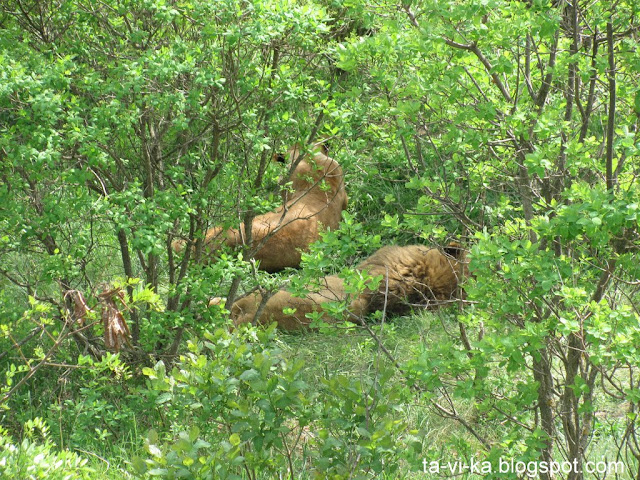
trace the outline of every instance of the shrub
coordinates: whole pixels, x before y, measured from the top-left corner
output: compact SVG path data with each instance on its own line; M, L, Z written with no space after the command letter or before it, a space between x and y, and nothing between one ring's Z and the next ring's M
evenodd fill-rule
M397 468L393 463L407 451L404 443L406 427L395 414L403 393L390 383L391 375L381 371L366 379L356 379L341 375L329 376L319 385L312 386L304 378L303 361L286 362L274 341L275 324L266 330L246 329L232 334L222 329L205 334L203 342L189 342L189 351L168 374L162 361L144 373L149 376L150 394L172 420L172 431L159 432L152 429L144 443L149 458L135 460L134 465L139 475L144 477L205 479L272 478L285 474L298 479L302 471L324 478L370 478L374 475Z
M56 452L54 444L50 441L48 427L41 419L37 418L25 423L25 437L21 443L16 443L4 431L0 430L0 478L19 479L76 480L89 479L94 470L87 465L87 460L73 452L66 450ZM35 438L37 431L43 439L38 443Z

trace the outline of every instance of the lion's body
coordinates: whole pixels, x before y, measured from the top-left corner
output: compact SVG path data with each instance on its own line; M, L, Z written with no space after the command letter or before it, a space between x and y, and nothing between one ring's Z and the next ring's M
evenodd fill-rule
M336 161L326 155L325 150L315 150L311 156L307 155L298 163L291 176L291 191L285 200L284 205L275 211L257 216L253 219L251 233L254 259L259 260L259 268L269 272L278 271L287 267L298 267L301 260L301 253L312 243L319 239L320 232L325 228L337 229L341 218L341 212L346 208L348 199L344 186L344 178L342 169ZM224 230L217 226L207 232L205 238L205 249L213 255L223 244L232 247L236 247L248 244L244 224L240 228ZM295 147L288 152L291 163L296 161L300 153L299 149Z
M388 313L404 314L414 305L423 305L429 308L434 308L458 296L460 282L468 273L465 250L458 244L452 242L443 250L416 245L403 247L395 246L383 247L356 267L373 276L382 275L383 279L376 290L366 290L351 302L348 311L356 318L349 316L351 320L360 319L373 311L386 309ZM259 317L255 318L263 298L259 293L253 293L235 302L231 309L231 316L236 326L245 323L267 324L275 321L281 330L294 331L307 327L310 321L305 314L313 312L323 312L322 319L330 323L336 321L321 309L325 302L346 300L342 278L335 276L328 276L321 279L321 289L302 298L295 297L286 290L280 290L268 299ZM282 311L286 309L295 309L294 313Z
M334 321L322 310L322 305L327 302L339 301L344 298L343 280L336 276L327 276L320 280L319 288L303 297L296 297L286 290L280 290L270 297L256 322L258 324L268 324L272 322L277 322L280 329L288 331L294 331L306 328L311 321L305 314L319 312L323 314L321 318L327 322ZM263 298L260 293L255 292L240 299L233 304L231 310L231 316L236 326L253 322ZM284 309L296 309L292 312L283 313Z

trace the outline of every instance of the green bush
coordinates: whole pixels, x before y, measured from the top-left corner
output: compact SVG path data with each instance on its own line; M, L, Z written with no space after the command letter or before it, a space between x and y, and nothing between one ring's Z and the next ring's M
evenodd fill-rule
M55 451L55 445L50 441L48 427L41 419L37 418L25 424L25 432L26 436L21 443L16 443L4 431L0 430L0 478L20 480L26 479L33 480L41 479L52 480L79 480L93 478L94 470L87 465L87 460L73 452L67 450ZM37 430L42 438L40 442L35 440Z
M221 329L205 334L203 342L189 342L189 351L169 373L162 362L144 372L149 378L150 394L172 422L169 431L151 430L144 445L149 457L133 461L137 472L142 477L207 479L272 478L285 473L296 479L303 471L319 478L370 478L383 472L393 472L398 466L394 463L406 453L406 425L397 419L402 390L391 385L391 375L381 370L368 379L356 379L337 374L312 387L304 378L302 361L290 363L284 359L274 340L274 325L266 330L247 329L233 334Z

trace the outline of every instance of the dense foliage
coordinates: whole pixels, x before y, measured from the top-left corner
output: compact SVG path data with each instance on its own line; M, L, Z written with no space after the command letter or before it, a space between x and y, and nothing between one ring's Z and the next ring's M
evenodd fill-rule
M505 459L522 462L539 478L604 478L590 466L610 460L619 478L636 477L640 467L638 368L640 361L639 163L640 67L637 1L571 2L564 0L331 1L149 0L6 0L0 4L0 366L0 473L21 478L98 478L105 463L114 475L201 478L319 478L387 478L444 476L433 464L454 457L467 464L472 456L497 468ZM441 243L460 238L470 249L472 277L465 282L466 301L438 315L401 319L365 329L339 327L297 338L253 330L228 333L225 305L206 306L211 296L234 298L256 286L271 291L290 281L298 289L323 274L340 272L357 291L367 282L350 268L375 248L388 243ZM271 276L255 268L252 245L207 262L204 234L213 225L236 226L278 206L287 168L271 162L273 152L326 137L332 155L344 168L350 206L340 230L329 233L305 255L304 269ZM121 317L132 333L118 354L101 337L122 328ZM326 342L306 359L295 352L319 338ZM177 252L170 246L178 239L194 246ZM544 470L555 462L572 465L567 471ZM346 354L345 365L330 357L330 352ZM332 305L338 317L346 305Z

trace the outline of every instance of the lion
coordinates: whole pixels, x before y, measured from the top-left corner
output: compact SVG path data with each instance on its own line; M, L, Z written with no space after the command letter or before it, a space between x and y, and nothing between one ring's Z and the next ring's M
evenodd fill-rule
M255 317L263 301L263 295L257 292L252 293L234 302L231 308L231 317L235 326L247 323L253 323L264 325L276 322L281 330L288 331L298 331L308 328L311 321L306 315L313 312L319 312L323 321L330 323L334 321L322 308L323 303L341 301L345 298L343 280L337 276L326 276L319 281L320 288L316 291L311 292L303 297L297 297L286 290L280 290L267 299L263 309L257 319Z
M373 276L382 275L382 280L376 290L367 289L350 302L347 311L347 319L360 325L366 315L377 310L384 310L393 314L405 314L415 305L423 305L427 308L435 308L455 298L461 293L459 289L462 279L468 275L467 253L459 243L452 242L442 250L419 245L383 247L358 265L357 269ZM348 300L342 279L336 276L327 276L320 281L321 289L304 297L295 297L287 290L280 290L267 299L260 313L258 313L264 297L259 293L252 293L236 301L231 308L231 317L235 326L248 323L265 325L275 321L281 330L298 331L307 328L311 321L305 316L312 312L321 312L321 320L332 323L339 319L332 318L322 308L324 303Z
M374 311L381 310L395 314L405 314L415 305L423 305L429 308L435 308L457 297L462 293L459 289L460 283L469 274L466 250L458 242L451 242L443 250L417 245L403 246L387 246L380 249L356 267L372 276L382 275L382 280L376 290L366 290L351 302L349 309L351 315L359 319Z
M323 229L337 229L341 220L342 211L347 208L348 198L345 188L343 170L337 162L327 155L328 151L321 142L313 145L311 153L304 153L300 146L294 146L286 153L290 162L295 167L290 177L290 190L285 192L283 206L274 211L257 216L252 220L251 239L253 258L259 261L259 268L268 272L276 272L288 267L299 267L302 253L312 243L318 240ZM206 232L204 243L207 253L212 255L224 245L234 248L248 244L248 240L244 223L238 228L225 229L221 227L213 227ZM282 155L275 155L274 160L283 161Z

